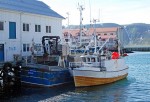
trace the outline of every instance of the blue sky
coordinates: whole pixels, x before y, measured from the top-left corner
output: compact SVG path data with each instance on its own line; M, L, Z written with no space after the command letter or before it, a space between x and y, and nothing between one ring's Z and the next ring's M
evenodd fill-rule
M122 24L141 23L149 23L150 25L150 0L41 0L51 7L51 9L52 9L57 12L64 17L67 17L67 14L65 13L69 12L69 25L79 25L80 23L80 17L78 7L78 3L84 7L85 8L83 11L83 24L90 24L90 19L100 19L100 22L96 22L99 23L115 23ZM63 25L65 25L65 27L68 23L68 20L66 19L67 20L63 20ZM91 15L90 12L90 7L91 9Z

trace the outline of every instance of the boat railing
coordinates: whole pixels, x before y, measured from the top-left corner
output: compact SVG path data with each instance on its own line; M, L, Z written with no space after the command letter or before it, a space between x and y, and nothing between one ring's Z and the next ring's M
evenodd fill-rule
M77 68L83 66L83 63L81 62L70 62L69 65L70 68Z
M87 62L82 65L85 67L99 67L100 63L99 65L99 62Z
M105 67L105 61L100 61L102 62L70 62L69 65L70 68L74 68L85 67L95 67L100 68Z

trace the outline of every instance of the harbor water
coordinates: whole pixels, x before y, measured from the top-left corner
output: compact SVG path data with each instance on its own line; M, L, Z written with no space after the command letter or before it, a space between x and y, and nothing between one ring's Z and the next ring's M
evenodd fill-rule
M18 95L15 95L5 99L0 99L0 102L126 102L143 101L145 102L150 101L150 52L136 52L134 53L129 54L129 56L125 57L126 64L129 66L129 72L128 77L124 79L110 84L98 86L75 88L73 84L65 85L49 88L31 88L23 87L20 94L19 92Z

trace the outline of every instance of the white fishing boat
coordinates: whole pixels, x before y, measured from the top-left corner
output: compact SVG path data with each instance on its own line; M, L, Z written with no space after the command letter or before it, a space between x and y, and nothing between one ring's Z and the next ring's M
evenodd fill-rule
M71 74L72 75L74 79L75 87L91 86L98 85L106 84L114 82L120 80L124 78L128 75L128 67L125 63L124 59L121 54L122 50L121 49L121 45L119 39L118 39L120 35L119 34L119 30L120 28L118 26L118 32L116 35L116 39L114 39L115 43L114 48L116 49L112 51L110 51L108 47L106 49L106 44L109 42L110 38L109 38L100 46L98 45L96 31L95 27L96 21L96 19L93 20L94 26L94 35L92 41L89 42L89 45L86 45L84 48L84 53L78 57L76 56L78 59L78 60L73 62L69 62L69 66ZM80 29L80 46L82 43L82 34ZM82 18L82 9L80 9L80 18ZM82 20L80 20L80 26L82 26ZM95 50L90 51L91 48ZM94 43L94 46L90 46L93 45Z
M106 49L105 48L105 44L110 40L108 39L97 51L97 47L96 36L95 37L95 46L94 53L89 51L88 53L85 53L80 56L81 60L80 61L72 62L69 63L69 66L71 70L73 78L74 78L74 82L76 87L89 86L105 84L114 82L120 80L124 78L128 75L128 67L125 63L124 59L121 55L121 51L120 47L121 45L118 38L117 40L116 38L116 50L114 51L113 52L108 50L110 48ZM86 51L88 47L87 47L85 51Z
M95 40L95 48L94 53L85 53L79 57L82 59L80 62L70 62L70 64L69 64L74 80L75 86L78 87L85 86L89 86L105 84L114 82L120 80L124 78L128 75L128 66L126 65L124 60L120 52L121 52L119 40L117 38L116 41L116 51L112 52L106 49L104 49L105 45L109 40L109 39L102 45L98 51L95 50L97 50L96 41L96 37ZM102 53L103 52L105 53Z
M109 38L99 49L98 51L97 47L96 36L95 37L95 46L94 53L89 51L88 53L85 53L79 57L82 59L80 62L70 62L70 67L74 80L75 85L76 87L89 86L105 84L114 82L120 80L124 78L128 75L128 67L125 63L124 59L121 54L121 45L118 38L117 40L116 38L116 50L112 51L114 52L107 50L110 48L107 48L106 50L105 45L109 40Z
M85 55L81 56L82 60L82 62L72 62L71 61L70 66L72 70L72 74L74 79L75 86L78 87L85 86L89 86L105 84L114 82L118 80L120 80L124 78L128 75L128 66L125 64L124 59L120 58L122 57L117 58L117 52L114 52L112 56L112 58L106 57L107 56L103 56L96 54L98 55Z

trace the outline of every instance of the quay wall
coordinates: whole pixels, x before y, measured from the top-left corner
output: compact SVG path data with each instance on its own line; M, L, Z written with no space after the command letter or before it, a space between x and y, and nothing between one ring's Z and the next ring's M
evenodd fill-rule
M150 47L146 47L142 46L144 47L127 47L123 48L126 49L124 50L128 52L133 51L150 51Z

